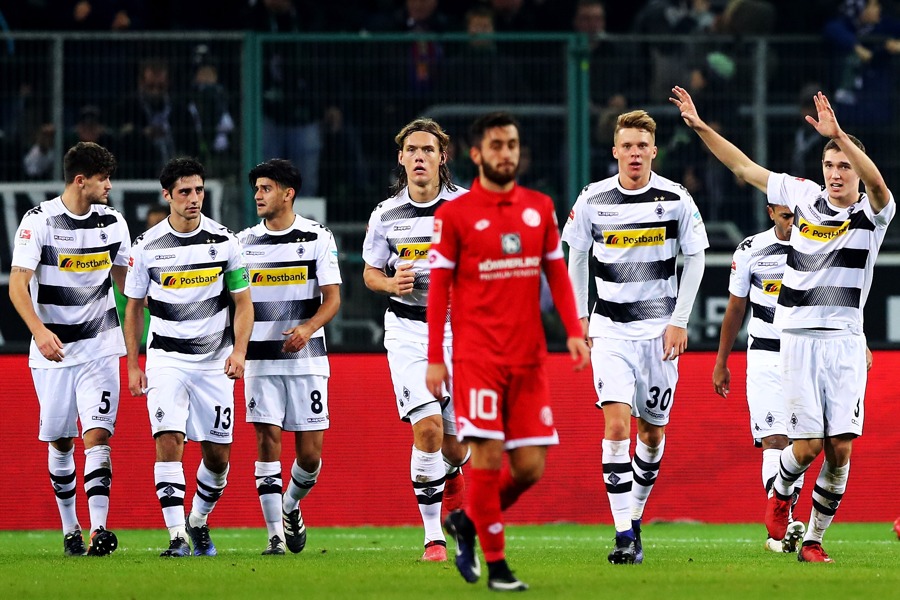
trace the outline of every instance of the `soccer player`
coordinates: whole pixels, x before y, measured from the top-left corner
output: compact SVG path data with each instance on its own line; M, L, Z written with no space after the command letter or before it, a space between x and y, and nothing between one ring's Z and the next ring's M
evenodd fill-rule
M238 234L250 277L254 314L254 324L247 352L245 372L246 421L253 423L257 438L258 458L255 467L256 485L267 529L268 545L262 555L284 555L286 545L294 554L302 551L306 542L306 529L298 504L311 490L320 474L324 432L329 426L328 397L329 364L323 327L335 316L340 305L341 278L338 266L338 253L333 234L319 223L295 214L293 204L302 183L301 173L290 161L272 158L248 172L258 215L262 221ZM283 496L281 456L283 430L294 432L296 461L292 461L290 481Z
M508 508L542 476L548 446L558 444L544 362L546 346L540 311L540 276L543 269L568 335L567 347L578 371L587 365L590 354L581 331L563 257L553 203L549 197L516 184L520 152L519 124L511 114L499 112L481 116L470 129L470 157L480 171L469 193L437 210L429 259L431 266L431 287L427 307L429 341L426 383L434 398L441 398L450 379L443 346L443 322L453 295L450 317L453 330L453 386L458 435L471 446L471 484L466 509L450 512L444 524L457 543L456 567L469 584L478 581L482 569L475 552L476 536L480 539L488 569L488 588L503 591L525 590L529 587L513 575L506 561L502 511ZM504 451L509 459L504 467Z
M773 323L781 332L781 375L789 422L788 435L794 442L782 451L772 497L768 501L765 521L770 538L782 539L787 531L792 487L817 456L824 451L826 456L813 488L811 517L798 556L799 561L833 562L821 545L825 531L832 521L846 489L853 439L862 434L866 378L866 345L862 328L864 304L871 286L875 260L889 224L897 209L893 197L875 163L866 155L861 142L841 129L828 99L820 91L814 98L818 117L806 116L806 120L828 141L824 146L822 163L825 186L783 174L775 174L754 162L735 146L711 129L701 118L687 90L675 86L671 100L680 110L684 122L698 134L713 154L736 175L767 194L769 204L789 206L796 217L790 240L790 250ZM860 193L859 182L863 182L866 192Z
M413 437L410 465L411 482L424 526L424 561L445 561L447 557L445 536L441 528L441 506L451 511L462 506L465 487L460 467L467 461L467 447L456 439L456 427L449 387L436 399L425 386L428 334L426 319L426 304L429 291L429 269L427 260L436 209L468 191L453 184L447 163L450 138L436 121L421 117L405 125L394 138L398 148L399 175L392 197L377 205L370 218L363 246L364 282L370 290L389 296L385 320L385 345L400 419L411 424ZM449 361L451 332L445 315L439 318L445 333L444 348Z
M48 443L48 467L62 523L65 556L106 555L117 549L117 537L107 527L111 478L110 439L114 432L119 400L119 358L126 353L109 277L123 288L131 239L123 216L108 205L110 178L116 168L116 159L107 149L94 143L81 142L69 149L64 157L65 188L61 195L26 212L15 236L9 284L10 300L33 336L28 357L40 408L39 439ZM92 531L89 549L85 547L75 505L76 486L74 442L80 420L85 451L84 480Z
M665 429L671 413L678 379L678 357L687 349L687 324L704 270L704 250L709 246L703 221L695 203L684 187L652 172L652 161L656 156L654 119L642 109L618 115L611 154L618 160L618 174L585 187L575 202L561 237L570 246L569 267L583 329L592 342L591 357L598 401L605 423L602 456L603 477L616 530L615 545L607 560L614 564L642 563L641 522L646 503L657 478L665 447ZM588 261L594 276L598 300L588 321ZM630 451L631 415L637 417L637 437L633 457ZM679 287L675 265L680 250L685 258Z
M774 226L742 241L733 254L729 290L730 296L721 328L719 347L712 378L715 392L726 399L730 390L731 374L727 364L732 348L743 323L748 304L751 308L748 337L746 392L750 415L751 434L757 447L762 447L762 482L767 495L773 494L774 481L778 472L781 451L789 445L786 410L780 375L780 334L773 324L778 296L790 248L789 242L794 215L790 206L770 205L766 208ZM805 524L791 518L785 537L781 539L767 538L765 548L775 552L794 553L805 531ZM796 502L803 484L803 475L792 486L792 504Z
M205 172L202 164L191 158L174 158L165 165L160 176L163 197L170 205L170 216L135 239L124 290L127 299L125 325L129 389L133 396L147 395L147 406L156 449L154 472L157 493L171 542L161 557L188 557L192 551L186 540L190 536L194 555L214 556L217 552L210 536L207 518L226 487L234 416L234 380L243 377L247 345L254 322L248 276L242 260L240 243L231 231L202 214ZM197 488L189 516L184 515L185 477L182 462L186 438L200 443L202 458L196 477ZM150 314L145 375L138 362L146 299ZM234 304L233 325L229 307L229 295Z

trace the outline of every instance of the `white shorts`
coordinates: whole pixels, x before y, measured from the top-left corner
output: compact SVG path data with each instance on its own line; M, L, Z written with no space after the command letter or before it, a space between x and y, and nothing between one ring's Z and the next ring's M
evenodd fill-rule
M276 425L286 431L314 431L328 429L330 424L328 405L328 377L320 375L266 375L245 377L246 422Z
M787 435L787 415L781 381L780 352L760 350L747 350L747 376L746 381L747 399L750 416L751 434L758 445L762 439L773 435Z
M864 400L867 378L865 352L866 338L846 331L784 330L782 334L781 349L782 377L788 420L789 437L797 439L818 439L845 434L861 435L864 421Z
M155 367L147 370L146 374L148 382L147 403L152 432L154 436L161 433L174 431L184 433L190 441L205 441L222 444L231 444L234 421L234 381L228 378L221 370L191 370L173 367Z
M448 435L456 435L455 416L450 391L444 386L442 394L444 399L439 403L426 387L425 380L428 363L427 354L427 344L395 339L391 339L384 342L387 354L399 415L402 421L412 422L410 413L416 411L415 422L433 414L442 414L444 433ZM452 353L451 346L444 346L444 361L452 378ZM416 409L432 403L433 407L423 412Z
M608 338L592 338L593 344L591 356L595 387L598 398L597 406L612 402L628 404L632 409L632 415L656 426L663 426L668 423L678 378L677 359L670 361L662 361L663 347L663 337L644 340L627 340Z
M118 356L112 355L68 367L48 369L31 368L34 385L40 406L39 440L49 442L64 438L78 437L78 419L81 423L82 433L95 428L102 428L114 434L120 395L120 361Z

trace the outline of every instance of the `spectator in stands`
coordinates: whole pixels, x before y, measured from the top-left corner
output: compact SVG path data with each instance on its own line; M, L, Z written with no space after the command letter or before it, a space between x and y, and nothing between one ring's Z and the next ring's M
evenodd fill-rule
M28 179L39 180L52 179L55 156L54 148L55 126L51 121L40 125L34 136L34 142L23 157L22 164L25 175Z
M492 11L484 6L476 6L465 14L466 30L470 39L448 58L442 71L439 96L442 102L461 102L493 104L519 102L527 95L527 85L520 65L515 58L505 55L498 50L498 44L489 37L494 31L494 20Z
M53 12L60 17L62 28L66 30L87 30L100 31L104 30L119 31L126 31L144 29L145 0L64 0L59 11Z
M880 0L844 0L841 6L840 15L826 23L824 30L824 41L831 54L829 64L834 66L831 83L835 90L834 97L835 110L842 115L842 123L865 140L868 153L876 159L887 157L894 140L895 109L894 72L897 66L894 56L900 53L900 21L883 15ZM895 167L896 160L887 164L888 171Z
M316 45L297 43L267 43L264 47L264 65L262 101L263 109L263 131L262 150L265 159L282 158L290 160L304 175L304 195L315 196L319 195L319 176L322 141L321 121L325 108L325 100L331 92L326 72L327 64ZM310 23L304 22L296 3L291 0L263 0L256 4L249 15L248 24L251 29L267 33L297 33L309 30Z
M79 142L91 142L99 144L116 154L116 140L102 120L100 108L95 105L85 105L80 109L78 119L68 137L65 147L70 147Z
M150 58L139 63L137 90L122 101L118 108L119 160L118 172L122 178L155 178L168 160L175 156L186 128L187 110L174 102L169 93L170 83L168 63L164 59Z
M524 32L541 30L541 27L536 18L534 8L530 3L526 4L526 0L488 0L488 4L495 15L495 27L498 32Z
M608 38L606 26L606 9L602 0L579 0L575 8L572 24L573 31L587 36L589 45L590 77L590 98L593 105L604 106L612 102L618 105L625 104L639 96L639 84L637 80L639 55L638 50L633 44L621 41L612 42ZM604 148L604 153L608 155L608 149ZM615 100L613 96L622 96Z
M193 60L194 74L189 91L187 109L191 117L192 147L186 150L195 155L203 162L211 176L216 177L237 167L237 159L231 143L231 135L235 129L235 124L228 107L228 93L224 86L219 82L218 67L206 44L201 44L195 47ZM233 160L234 164L229 163L229 159Z

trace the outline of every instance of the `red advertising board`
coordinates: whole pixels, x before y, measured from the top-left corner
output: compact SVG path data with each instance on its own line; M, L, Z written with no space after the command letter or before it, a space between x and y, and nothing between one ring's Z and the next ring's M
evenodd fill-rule
M326 434L321 475L317 486L303 502L304 519L311 526L417 524L420 518L409 480L410 428L398 420L384 354L343 354L331 356L333 374L330 385L331 428ZM760 471L761 451L753 447L743 391L745 356L738 352L732 356L733 391L726 401L711 392L712 353L689 353L681 359L679 381L660 476L645 513L646 520L694 520L708 522L761 522L765 504ZM573 374L567 355L553 355L548 359L555 418L562 443L550 451L544 479L506 514L509 522L526 523L554 522L611 523L601 472L602 412L595 407L590 372ZM0 393L3 409L0 432L6 458L2 461L0 529L56 528L59 519L48 475L46 444L37 440L38 408L25 356L0 356L0 371L6 375ZM897 426L894 373L900 372L900 352L877 352L868 387L864 436L855 443L849 485L837 518L842 521L893 521L900 513L900 480L885 461L900 454L900 430ZM154 447L144 398L132 398L123 384L117 429L112 444L113 479L109 528L164 527L153 480ZM263 526L253 475L256 452L253 428L244 422L243 387L237 384L237 421L228 486L211 519L212 526ZM189 443L185 456L188 507L194 490L200 447ZM806 516L810 507L809 492L820 465L812 466L798 514ZM79 482L77 499L81 521L88 521L85 496ZM84 460L80 441L75 450L80 483ZM288 472L293 444L286 442L283 469Z

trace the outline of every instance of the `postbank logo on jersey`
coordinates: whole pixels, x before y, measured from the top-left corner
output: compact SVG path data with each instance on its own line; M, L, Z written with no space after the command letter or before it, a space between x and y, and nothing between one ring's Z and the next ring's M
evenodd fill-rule
M220 267L203 269L196 269L177 272L163 272L160 277L161 287L167 290L203 287L213 284L217 282L222 271Z
M603 231L603 238L606 246L620 248L643 246L655 246L664 245L666 238L666 231L665 227L654 227L656 228L634 229L611 231Z
M767 279L762 279L762 290L764 294L769 295L777 296L779 294L781 287L781 280Z
M430 241L423 243L414 243L398 244L397 248L398 254L398 258L401 260L411 261L415 260L426 259L431 245Z
M801 236L814 241L827 242L837 238L848 232L850 222L846 221L838 226L815 225L801 217L797 226Z
M304 266L300 267L292 267L269 269L254 269L250 271L250 282L252 286L276 286L298 284L306 284L308 281L308 267Z
M59 254L58 259L58 266L61 271L76 272L86 272L104 270L111 268L112 264L108 251L90 254Z

